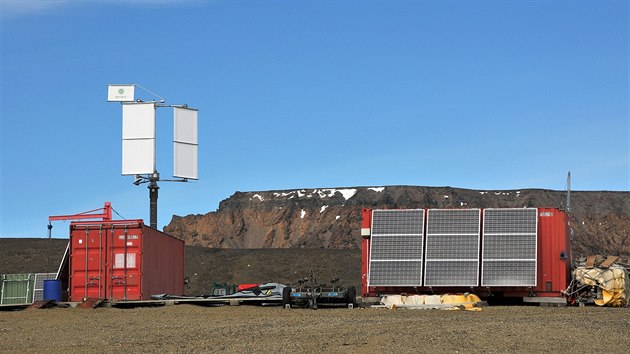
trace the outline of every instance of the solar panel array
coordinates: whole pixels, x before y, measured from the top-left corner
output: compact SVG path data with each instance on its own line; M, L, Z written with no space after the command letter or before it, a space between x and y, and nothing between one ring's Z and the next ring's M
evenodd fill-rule
M481 286L536 286L537 236L537 208L523 208L521 209L484 209L482 269Z
M403 210L373 210L372 217L372 227L368 282L368 286L422 286L423 248L424 226L424 209L405 209Z
M425 271L424 286L478 286L478 280L481 213L481 209L429 209L427 215L426 247L425 260Z
M368 275L368 286L428 286L469 287L536 286L538 217L536 208L491 208L486 209L429 209L426 213L426 231L425 226L425 210L419 209L373 210Z

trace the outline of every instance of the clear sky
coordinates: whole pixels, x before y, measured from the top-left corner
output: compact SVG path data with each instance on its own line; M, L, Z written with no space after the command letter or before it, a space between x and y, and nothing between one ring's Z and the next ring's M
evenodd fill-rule
M173 215L203 214L216 209L220 201L239 191L389 185L449 186L476 189L565 188L566 173L571 170L573 190L629 190L629 1L175 1L165 0L107 1L1 0L0 120L1 124L0 237L46 237L47 216L96 209L108 200L124 218L150 220L147 185L133 186L133 176L121 176L121 105L106 102L108 83L137 83L165 97L170 104L185 103L199 110L199 180L191 183L160 183L159 229L168 223ZM163 110L158 113L157 165L163 179L172 176L172 111ZM68 222L56 222L52 237L67 237Z

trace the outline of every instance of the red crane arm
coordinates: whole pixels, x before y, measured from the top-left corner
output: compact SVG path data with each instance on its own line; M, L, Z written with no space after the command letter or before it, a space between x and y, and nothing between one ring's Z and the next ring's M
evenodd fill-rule
M110 202L105 202L103 208L100 208L83 212L81 213L70 215L65 215L49 216L48 221L68 220L72 220L95 219L100 218L104 221L108 221L112 220L112 210ZM98 211L103 211L100 213L94 213Z

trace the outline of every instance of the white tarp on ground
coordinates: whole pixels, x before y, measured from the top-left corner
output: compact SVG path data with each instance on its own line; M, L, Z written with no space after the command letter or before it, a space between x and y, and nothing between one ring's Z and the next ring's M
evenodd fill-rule
M283 290L287 285L276 283L266 283L240 291L230 295L212 296L181 296L166 294L158 294L150 296L154 300L183 299L228 299L251 298L261 298L277 300L281 300Z
M474 294L465 293L465 294L424 295L413 295L409 296L397 295L391 295L385 296L381 299L381 303L386 307L390 309L402 308L417 309L461 309L477 311L481 310L480 306L482 302L478 296Z

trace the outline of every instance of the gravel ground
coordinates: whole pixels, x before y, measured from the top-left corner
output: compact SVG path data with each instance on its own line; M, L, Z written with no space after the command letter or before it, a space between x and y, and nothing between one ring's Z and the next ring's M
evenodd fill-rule
M0 312L0 352L18 353L83 352L240 352L354 352L359 353L410 352L519 352L587 353L592 352L627 353L630 342L630 308L605 308L486 307L480 312L425 310L352 309L286 310L280 307L235 306L209 307L189 305L124 309L112 308L85 309L73 308L34 309L12 312Z

